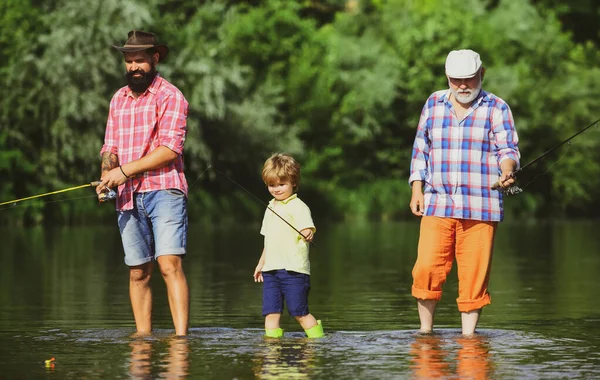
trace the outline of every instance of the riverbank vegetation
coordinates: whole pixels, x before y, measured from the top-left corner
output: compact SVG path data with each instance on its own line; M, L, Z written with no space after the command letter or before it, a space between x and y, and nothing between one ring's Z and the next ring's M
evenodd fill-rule
M300 196L310 205L316 217L326 219L400 219L410 217L408 175L412 144L421 109L429 93L447 87L443 66L448 51L467 47L479 52L487 70L483 88L505 99L512 109L521 141L522 163L526 163L599 118L600 76L598 45L598 7L583 1L468 0L266 1L206 1L176 0L97 0L89 2L67 1L5 0L0 7L0 202L82 184L98 179L100 150L111 95L125 82L122 55L110 46L124 43L129 29L151 30L172 50L168 58L158 66L159 72L182 90L190 104L185 160L190 190L190 214L192 219L252 221L260 218L264 207L225 176L229 176L265 202L269 196L260 179L261 164L272 152L283 151L296 155L303 165ZM521 186L535 178L520 195L506 199L507 217L592 217L600 202L594 195L600 187L600 128L593 128L521 174ZM115 218L112 205L98 206L91 190L82 190L0 211L1 224L90 223ZM83 199L46 203L57 199L91 196ZM591 17L591 28L580 25ZM223 173L205 170L210 165Z

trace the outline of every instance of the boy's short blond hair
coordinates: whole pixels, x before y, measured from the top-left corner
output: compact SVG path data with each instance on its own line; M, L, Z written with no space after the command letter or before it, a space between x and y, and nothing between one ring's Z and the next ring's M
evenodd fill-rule
M292 183L294 191L297 191L300 180L300 165L291 155L283 153L275 153L265 161L262 172L262 179L267 186L281 181L286 182L288 181Z

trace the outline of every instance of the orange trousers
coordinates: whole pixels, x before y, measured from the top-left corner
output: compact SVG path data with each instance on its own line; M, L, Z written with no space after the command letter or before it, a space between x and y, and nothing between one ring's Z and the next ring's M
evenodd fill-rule
M472 220L423 216L421 221L418 251L418 256L412 272L413 278L412 294L416 299L431 300L440 300L442 296L442 288L456 258L458 277L458 293L457 303L459 312L467 312L479 309L491 303L491 298L488 292L488 285L492 259L493 245L497 222L491 222Z

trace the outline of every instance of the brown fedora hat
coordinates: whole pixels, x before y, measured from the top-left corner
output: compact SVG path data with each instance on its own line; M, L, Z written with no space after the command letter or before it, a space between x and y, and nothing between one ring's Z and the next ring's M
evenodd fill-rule
M133 30L128 33L128 38L124 46L119 46L113 45L114 48L124 53L142 51L153 48L156 49L159 54L161 61L165 59L167 55L169 50L166 45L162 45L157 43L157 39L155 34L147 32Z

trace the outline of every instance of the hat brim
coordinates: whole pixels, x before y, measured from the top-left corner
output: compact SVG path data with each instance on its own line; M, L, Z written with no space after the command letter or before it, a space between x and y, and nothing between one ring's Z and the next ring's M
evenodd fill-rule
M113 49L114 48L124 53L127 53L143 51L154 48L159 54L161 61L165 59L168 54L169 50L166 45L151 45L129 46L119 46L113 45Z
M452 75L448 73L445 74L450 78L457 79L467 79L472 78L476 76L479 70L475 72L475 73L467 75L464 74L460 75Z

